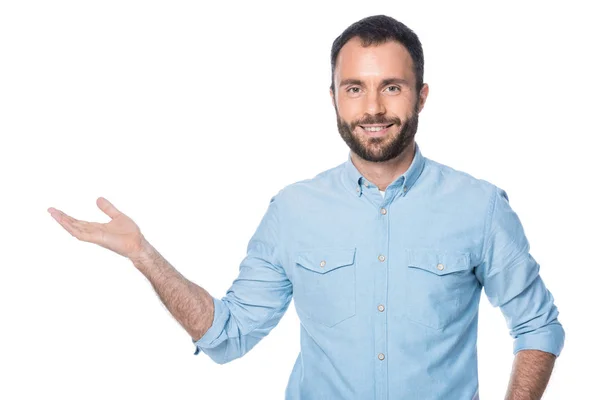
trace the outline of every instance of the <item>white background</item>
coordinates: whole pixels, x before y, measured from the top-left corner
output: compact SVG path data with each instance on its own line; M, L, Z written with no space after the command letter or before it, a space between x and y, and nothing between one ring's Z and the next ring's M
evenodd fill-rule
M136 221L149 241L183 274L220 298L236 276L248 242L273 195L286 185L345 162L348 149L338 135L328 91L330 81L329 54L332 41L350 24L366 16L383 13L403 21L419 35L425 52L425 78L431 92L421 116L417 140L425 156L505 188L524 226L544 281L554 295L567 338L544 399L595 398L599 353L597 336L598 250L598 108L599 78L597 13L588 2L501 2L494 6L460 2L326 2L220 3L136 1L5 1L0 4L0 76L1 260L0 399L252 398L282 399L299 346L299 325L293 304L278 326L245 357L220 367L203 354L194 357L192 340L168 313L147 281L128 260L105 249L73 238L46 211L53 206L81 220L108 222L94 202L103 195ZM512 342L501 313L482 294L478 348L481 399L503 399L512 363Z

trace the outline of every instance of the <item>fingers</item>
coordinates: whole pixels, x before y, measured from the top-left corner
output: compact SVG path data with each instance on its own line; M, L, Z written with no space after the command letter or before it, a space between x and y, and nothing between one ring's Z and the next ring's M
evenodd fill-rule
M99 243L102 238L102 231L99 225L100 224L77 220L59 210L50 207L48 210L54 219L66 230L73 236L80 240L95 243Z
M100 196L97 200L97 205L104 213L108 215L111 219L116 217L121 214L119 210L117 210L115 206L106 199Z
M58 222L62 225L65 223L74 223L76 220L61 211L51 207L48 210L52 216Z

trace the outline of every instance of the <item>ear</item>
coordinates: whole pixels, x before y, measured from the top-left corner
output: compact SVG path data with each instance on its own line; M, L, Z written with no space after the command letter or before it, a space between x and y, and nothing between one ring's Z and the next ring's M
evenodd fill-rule
M424 106L429 93L429 87L427 83L424 83L421 89L419 94L418 105L418 112L420 113Z

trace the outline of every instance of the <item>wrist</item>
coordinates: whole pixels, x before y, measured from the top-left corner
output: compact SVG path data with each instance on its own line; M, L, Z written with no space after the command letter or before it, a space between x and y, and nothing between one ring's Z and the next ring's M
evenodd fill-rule
M142 236L141 242L138 250L128 257L134 264L138 264L147 262L153 260L156 256L156 251L152 245Z

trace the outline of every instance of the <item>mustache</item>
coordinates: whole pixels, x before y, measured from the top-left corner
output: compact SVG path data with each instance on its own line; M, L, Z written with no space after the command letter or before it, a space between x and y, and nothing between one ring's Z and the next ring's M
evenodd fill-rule
M357 121L353 121L350 125L351 130L354 130L358 125L377 124L389 125L394 124L401 125L401 121L398 117L387 118L383 116L376 116L368 115L363 118Z

